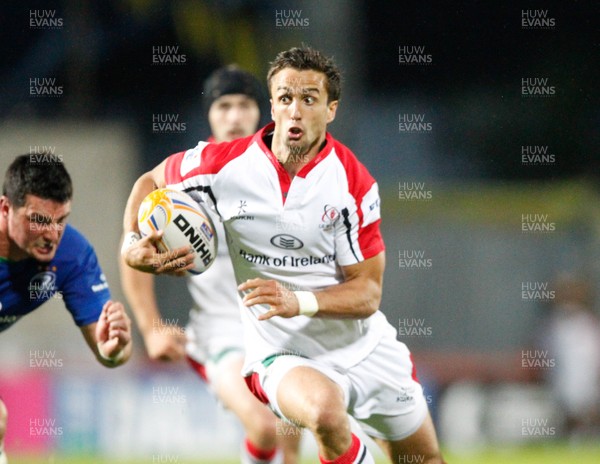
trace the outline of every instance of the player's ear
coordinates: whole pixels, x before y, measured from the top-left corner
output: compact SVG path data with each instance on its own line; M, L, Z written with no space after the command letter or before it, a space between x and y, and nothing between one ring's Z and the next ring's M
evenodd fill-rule
M0 212L3 216L7 216L10 206L10 202L8 198L4 195L0 197Z
M270 106L271 118L274 122L274 119L275 121L274 116L273 99L270 99L269 102L270 102Z
M335 118L338 105L339 101L335 100L336 101L332 101L327 104L328 108L327 113L328 111L327 118L327 124L332 123Z

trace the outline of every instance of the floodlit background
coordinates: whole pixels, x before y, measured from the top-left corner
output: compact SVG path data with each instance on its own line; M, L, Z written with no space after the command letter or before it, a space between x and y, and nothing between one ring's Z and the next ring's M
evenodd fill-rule
M93 242L115 297L122 300L116 261L123 208L134 179L170 154L192 146L209 135L201 103L202 80L217 67L234 62L264 79L269 63L279 51L304 43L333 55L345 74L341 105L330 132L352 149L379 181L383 203L383 231L388 253L382 310L411 349L445 450L454 462L493 462L495 449L503 449L498 462L592 462L600 459L600 451L592 445L600 439L600 332L598 328L600 260L598 58L592 33L597 30L597 11L590 2L454 2L207 0L6 1L0 7L0 166L2 173L16 154L60 153L75 182L72 222ZM241 433L233 418L215 403L206 388L184 364L169 366L147 362L139 335L131 363L114 371L98 367L58 297L0 336L0 394L10 410L7 450L14 463L26 454L42 462L65 462L77 455L90 461L213 462L236 458ZM166 277L157 280L165 321L185 325L190 300L182 280ZM305 433L304 456L314 460L314 441ZM262 121L269 121L266 101Z

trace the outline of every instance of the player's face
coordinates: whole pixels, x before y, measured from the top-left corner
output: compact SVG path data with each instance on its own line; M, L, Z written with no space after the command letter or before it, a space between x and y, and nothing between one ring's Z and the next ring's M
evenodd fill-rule
M274 148L286 147L288 155L308 156L315 156L325 137L327 125L334 120L338 103L337 101L328 102L325 74L311 70L298 70L291 68L284 68L272 77L270 90L271 96L271 115L276 125L274 136Z
M31 257L42 262L48 262L55 256L57 248L63 235L66 224L67 218L71 210L71 202L62 203L28 194L25 198L25 204L20 207L16 207L8 202L5 196L2 200L2 214L6 214L8 237L15 250L11 258L20 259Z
M231 141L238 138L252 135L256 130L259 122L260 114L259 108L257 102L253 99L243 94L232 94L221 96L212 103L208 115L209 122L213 136L217 142Z

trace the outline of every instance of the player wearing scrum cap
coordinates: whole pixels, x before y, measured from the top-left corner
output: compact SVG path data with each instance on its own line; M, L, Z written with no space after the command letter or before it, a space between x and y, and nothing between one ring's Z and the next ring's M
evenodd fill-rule
M190 192L200 192L213 203L224 224L239 290L248 309L242 312L246 352L243 374L253 393L281 417L309 429L316 438L322 464L374 463L372 455L350 428L349 413L382 448L391 462L443 463L431 417L407 347L396 339L396 332L379 309L385 261L384 246L380 230L380 204L377 183L350 150L327 133L327 125L335 119L340 93L340 74L332 60L306 46L281 52L271 65L267 78L273 123L259 130L255 135L224 144L199 143L197 147L170 156L157 167L140 177L132 189L124 217L125 232L136 231L138 205L151 190L165 186ZM154 253L151 237L136 242L123 251L126 262L136 268L146 268ZM183 247L170 255L163 269L189 268L194 256Z
M0 332L9 328L22 317L38 308L45 302L60 295L87 343L99 362L108 367L118 366L126 362L131 354L131 334L130 321L121 303L111 301L109 288L92 246L76 229L66 223L71 210L72 186L71 179L59 155L43 154L34 156L24 155L16 157L6 172L0 204ZM5 464L7 459L2 446L7 423L7 412L4 404L0 400L0 463Z
M218 216L209 210L216 228L218 239L217 259L204 274L188 278L187 285L194 302L185 334L176 327L156 329L156 321L160 320L160 312L156 299L152 275L143 273L126 266L121 267L122 285L143 337L150 358L167 361L176 361L187 358L192 367L208 385L222 404L236 414L245 430L246 438L242 446L242 463L247 464L281 462L282 456L284 464L296 464L301 430L286 425L286 434L277 433L276 416L256 399L248 389L241 375L245 351L240 313L244 308L238 295L236 282L227 247L224 231ZM204 83L203 104L212 134L210 141L220 143L251 135L257 128L260 117L260 103L264 93L258 80L249 73L232 65L215 70Z

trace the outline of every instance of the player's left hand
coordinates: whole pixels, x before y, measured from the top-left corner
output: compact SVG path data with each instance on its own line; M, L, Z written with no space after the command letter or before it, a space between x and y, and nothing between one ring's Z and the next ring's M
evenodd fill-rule
M120 302L107 301L104 305L96 326L96 339L98 344L98 348L101 349L103 354L108 357L115 357L131 342L131 322L123 306Z
M242 301L248 307L259 304L269 305L269 311L258 316L258 320L267 320L275 316L290 318L299 315L299 305L295 294L280 283L274 280L268 280L257 278L250 279L238 286L238 290L242 291L251 290L248 294L245 295Z

